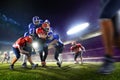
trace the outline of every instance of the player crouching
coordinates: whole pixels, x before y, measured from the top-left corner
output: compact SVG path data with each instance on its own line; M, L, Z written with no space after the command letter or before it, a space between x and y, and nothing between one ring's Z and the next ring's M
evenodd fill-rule
M30 48L32 41L32 36L28 36L26 37L22 37L17 40L13 45L12 47L15 54L15 56L12 60L10 67L11 71L12 70L14 69L14 65L16 61L20 58L20 53L23 54L25 54L26 55L28 60L30 63L32 67L32 69L35 69L37 66L37 64L34 64L31 59L30 53L31 47Z
M80 56L81 64L83 64L83 60L82 55L84 51L85 53L85 49L80 43L76 43L76 41L73 41L72 44L71 48L70 48L73 53L74 51L74 58L75 64L78 64L79 62L77 59L78 56Z

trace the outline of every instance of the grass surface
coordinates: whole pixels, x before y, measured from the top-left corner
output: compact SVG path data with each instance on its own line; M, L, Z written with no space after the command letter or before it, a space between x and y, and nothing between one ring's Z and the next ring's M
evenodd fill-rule
M10 70L9 69L9 64L3 63L5 64L1 64L0 62L0 80L120 80L120 63L115 63L116 69L113 73L109 75L105 75L99 74L97 72L98 67L99 69L100 64L98 63L84 63L83 65L79 64L75 64L66 62L63 62L63 64L61 68L57 67L55 62L51 62L47 63L48 68L47 66L46 68L40 67L40 66L33 70L29 67L32 67L29 65L27 69L21 68L21 64L20 63L16 63L14 68L16 69L12 71Z

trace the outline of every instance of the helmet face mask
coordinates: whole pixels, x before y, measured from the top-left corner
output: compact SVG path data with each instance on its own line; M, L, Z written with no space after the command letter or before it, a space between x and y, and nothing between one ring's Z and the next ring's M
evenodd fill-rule
M35 16L35 18L34 16L32 20L35 25L39 25L40 24L40 20L38 16Z
M49 28L45 28L45 31L48 32L49 32Z
M42 27L46 32L49 32L50 31L50 27L49 24L45 23L44 24L43 22Z
M32 22L36 25L39 25L40 23L40 21L39 21Z

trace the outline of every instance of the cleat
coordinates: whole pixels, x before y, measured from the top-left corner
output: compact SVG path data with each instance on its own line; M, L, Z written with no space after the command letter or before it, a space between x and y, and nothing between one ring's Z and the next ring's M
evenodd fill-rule
M98 73L103 74L111 74L114 70L114 63L113 59L109 58L105 58L105 62L104 60L103 64L98 71Z
M10 65L10 70L14 70L14 66L12 65Z
M74 64L79 64L79 62L77 61L75 61Z
M57 62L58 67L61 67L62 62L61 64L61 62Z
M38 64L33 64L32 67L32 69L36 69L34 68L38 67Z
M22 68L27 68L27 64L25 63L23 63L22 66Z
M107 64L102 66L99 70L98 72L102 74L109 74L114 71L114 67L113 63L107 63Z
M46 67L46 62L42 61L44 62L41 62L42 67Z

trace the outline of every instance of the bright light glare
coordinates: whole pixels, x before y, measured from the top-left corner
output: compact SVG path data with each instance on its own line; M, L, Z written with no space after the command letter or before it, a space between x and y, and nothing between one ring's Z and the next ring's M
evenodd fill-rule
M78 32L82 30L83 30L89 26L89 23L84 23L80 25L78 25L76 26L67 31L67 34L70 35Z
M0 51L0 54L2 54L2 51Z
M38 42L34 42L33 41L32 46L34 49L38 49L39 45Z
M10 54L14 52L12 51L9 52Z

